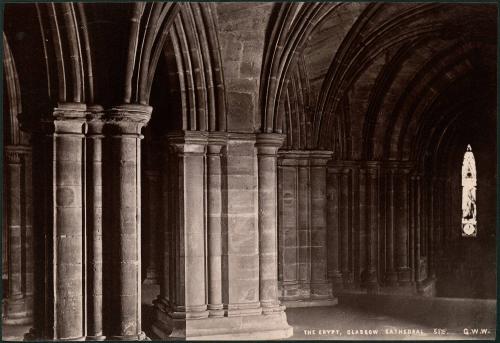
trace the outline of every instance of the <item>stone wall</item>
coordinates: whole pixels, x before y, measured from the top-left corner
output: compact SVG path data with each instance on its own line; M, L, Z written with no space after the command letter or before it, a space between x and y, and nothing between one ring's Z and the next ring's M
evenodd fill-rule
M281 151L279 162L279 282L281 300L302 301L326 297L344 292L361 291L373 293L384 292L414 294L432 294L435 276L434 265L434 247L444 224L444 193L437 187L422 183L424 178L413 171L411 164L403 162L341 161L329 160L331 153L310 151ZM315 293L315 288L324 268L326 269L324 292ZM317 165L318 154L322 154L324 163Z

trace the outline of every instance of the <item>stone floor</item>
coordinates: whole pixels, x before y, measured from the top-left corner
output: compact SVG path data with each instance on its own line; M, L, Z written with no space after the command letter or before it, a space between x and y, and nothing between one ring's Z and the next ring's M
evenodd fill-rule
M340 301L339 305L326 307L298 308L290 308L286 310L289 324L294 327L294 335L288 340L430 340L437 340L482 339L493 340L495 336L495 321L485 317L474 320L470 325L456 324L446 327L442 325L435 327L429 325L437 312L429 311L425 320L420 320L421 316L405 316L405 320L398 316L393 316L386 311L376 310L383 308L382 304L377 304L378 299L374 302L372 297L370 301L370 310L359 306L359 297L357 297L358 304L353 304L348 301ZM152 308L151 302L158 292L158 286L143 286L143 326L147 335L151 321ZM23 334L28 331L28 326L11 326L3 325L2 335L3 341L11 341L22 340ZM452 302L457 306L461 306L461 301L456 299L448 301L444 298L443 303ZM402 307L411 303L401 301ZM408 312L414 312L413 307L408 307ZM419 302L425 305L425 299ZM456 312L452 312L449 316L454 316ZM464 330L468 331L469 335L464 334ZM487 305L491 307L491 301Z

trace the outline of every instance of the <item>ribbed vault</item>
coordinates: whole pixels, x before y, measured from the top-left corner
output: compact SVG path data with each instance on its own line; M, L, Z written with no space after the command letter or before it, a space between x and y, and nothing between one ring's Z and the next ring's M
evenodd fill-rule
M41 111L27 110L34 117L38 117L42 111L48 113L55 104L67 102L74 103L98 104L105 107L120 104L149 104L154 81L169 84L163 95L164 107L174 108L182 122L177 128L187 130L226 130L226 105L223 74L213 4L175 3L137 3L129 4L67 3L25 4L7 8L8 18L19 17L27 20L7 22L7 38L15 43L13 47L14 55L21 55L21 65L28 63L24 54L25 46L29 44L31 55L30 63L40 65L35 76L30 75L24 67L20 79L25 85L23 92L39 93ZM158 76L158 64L163 64L164 75Z
M448 89L457 83L463 85L461 96L468 97L469 85L459 80L474 80L488 74L482 71L489 70L494 76L496 69L494 59L495 43L496 12L492 6L429 4L407 4L395 6L387 4L329 4L315 5L296 4L292 5L278 5L276 25L271 28L263 66L261 98L264 130L287 133L289 149L331 149L339 159L398 160L419 159L411 151L417 138L429 135L437 129L432 123L430 108L446 96Z

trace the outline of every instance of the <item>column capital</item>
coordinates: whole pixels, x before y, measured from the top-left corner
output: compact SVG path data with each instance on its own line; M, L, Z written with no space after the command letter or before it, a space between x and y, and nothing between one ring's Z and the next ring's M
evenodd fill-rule
M309 151L309 156L311 163L312 166L326 166L328 162L332 157L333 155L333 151L321 150L312 150L314 151Z
M58 103L58 106L54 110L52 116L53 120L67 121L74 120L78 121L82 120L86 117L87 111L87 105L84 103Z
M278 155L278 161L280 165L285 166L309 166L309 151L299 150L279 150Z
M84 134L86 129L85 125L87 109L86 103L58 103L58 106L53 111L51 118L46 118L42 120L42 126L46 132L53 133L53 132L61 134Z
M410 161L401 161L392 160L388 161L383 161L381 164L381 168L386 169L392 170L396 173L403 174L409 174L413 168L414 166L412 162Z
M138 104L123 104L111 108L105 111L104 117L107 125L109 125L115 129L120 134L135 134L139 135L143 126L147 125L151 117L152 107L150 106Z
M86 116L87 124L87 133L90 135L98 135L102 134L104 123L104 110L102 106L96 104L87 106L87 112Z
M31 153L31 148L27 146L21 145L7 145L6 147L5 145L5 150L6 162L10 164L20 164L23 158L23 155L26 155Z
M208 142L209 133L205 131L177 131L175 132L171 132L166 135L166 139L169 147L173 148L175 152L184 154L188 153L195 154L205 154L205 148Z
M359 169L361 166L361 161L351 160L330 160L327 165L329 170L336 170L341 173L347 173L351 170Z
M207 153L211 155L217 155L221 153L222 148L226 145L227 145L227 133L223 132L210 132L208 138L208 140Z
M367 173L372 179L376 178L379 173L381 166L381 162L379 161L366 161L365 164L367 172Z
M255 145L257 149L257 155L276 155L278 150L282 145L286 137L285 135L276 133L260 133L256 135L256 141Z

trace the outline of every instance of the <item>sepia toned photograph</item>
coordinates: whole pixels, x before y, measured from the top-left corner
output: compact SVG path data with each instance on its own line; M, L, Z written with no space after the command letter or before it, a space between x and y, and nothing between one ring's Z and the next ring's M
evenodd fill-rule
M98 2L8 2L3 5L2 74L3 79L2 304L2 341L134 341L407 340L495 340L497 317L497 127L498 3L274 2Z

